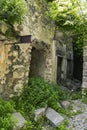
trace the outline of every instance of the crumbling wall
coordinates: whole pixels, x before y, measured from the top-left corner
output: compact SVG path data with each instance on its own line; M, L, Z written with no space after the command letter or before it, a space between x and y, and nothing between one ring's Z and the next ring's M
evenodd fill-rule
M58 31L57 30L54 37L56 49L55 50L56 54L55 55L56 59L55 61L56 67L55 65L56 71L56 80L58 81L65 80L68 78L72 78L73 76L73 49L72 38L70 37L70 33L68 32L62 33L64 32Z
M83 51L83 73L82 86L83 94L84 96L87 92L87 46L84 46Z
M3 97L8 97L12 96L12 94L20 92L20 88L22 88L24 83L26 83L28 81L29 71L31 56L31 49L32 49L31 45L26 43L26 45L24 44L18 45L20 44L5 44L1 43L0 46L0 95L5 96Z
M23 86L23 84L27 82L29 78L30 66L31 59L31 55L32 47L34 47L33 43L34 43L36 47L40 47L40 46L39 42L43 43L41 47L42 47L42 51L43 49L44 43L48 45L48 44L50 45L53 43L54 29L55 28L52 22L46 20L45 13L46 5L45 3L38 0L28 0L24 2L27 2L28 11L25 17L24 22L20 25L14 25L15 30L18 34L20 36L31 35L32 37L32 42L30 43L23 43L17 44L17 40L14 41L12 37L11 38L8 42L8 40L5 36L1 36L0 34L0 42L1 40L0 47L0 95L4 97L8 98L12 96L16 93L18 94L21 90ZM51 76L52 78L52 55L51 51L50 53L46 52L48 53L43 53L43 59L45 56L45 63L46 63L43 67L44 72L40 69L39 73L47 80L48 80L52 81ZM9 26L7 26L6 23L4 27L2 24L2 32L7 30ZM4 41L3 39L4 37ZM16 41L16 45L15 43Z
M53 42L52 45L48 46L48 49L44 48L43 49L39 49L33 48L32 51L31 56L30 71L30 77L33 77L38 76L43 77L46 81L51 82L55 82L54 78L52 77L55 77L53 73L53 69L56 69L52 66L54 65L53 62L54 57L53 56L53 51L55 51L54 49L52 52L53 47L52 49Z

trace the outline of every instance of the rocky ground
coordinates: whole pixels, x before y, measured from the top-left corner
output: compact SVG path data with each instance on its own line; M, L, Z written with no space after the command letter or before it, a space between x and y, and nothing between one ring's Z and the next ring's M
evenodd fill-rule
M72 116L72 117L68 119L69 121L69 128L72 130L87 130L87 105L81 102L83 101L79 100L75 100L74 102L74 100L72 101L73 107L73 113L74 111L75 113L76 111L77 113L78 114ZM80 112L82 113L78 113L79 112Z
M69 124L66 129L69 130L87 130L87 104L85 104L80 100L71 100L69 101L65 101L65 104L63 101L63 108L64 106L66 110L67 108L67 106L70 105L72 106L72 110L71 111L70 109L71 113L73 113L71 117L69 117L65 116L64 119L67 119L69 123ZM43 128L42 130L54 130L55 128L50 125L48 125L46 124Z
M47 109L45 108L41 108L35 111L35 120L39 119L37 118L42 116L45 115L47 119L44 124L42 128L42 130L55 130L56 127L63 123L66 119L68 122L68 124L67 125L63 124L63 128L60 128L60 127L56 129L57 130L57 129L60 130L87 130L87 104L84 104L81 99L79 100L70 100L70 99L67 101L62 101L60 104L61 110L62 108L67 111L69 115L67 117L67 114L64 114L62 115L57 112L53 109L48 107ZM18 121L15 128L13 129L15 130L19 130L19 128L21 128L25 126L25 120L21 115L21 114L17 112L13 114L13 115ZM65 128L67 129L64 129Z

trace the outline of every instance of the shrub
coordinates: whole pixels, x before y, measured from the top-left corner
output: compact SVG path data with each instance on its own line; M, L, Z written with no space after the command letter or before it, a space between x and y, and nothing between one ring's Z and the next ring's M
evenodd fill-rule
M21 97L17 97L15 98L16 102L17 109L20 109L27 113L33 113L34 110L40 107L45 107L46 105L55 109L56 110L60 109L59 108L58 103L58 101L66 99L68 94L64 91L63 92L62 88L57 85L48 84L48 83L43 80L43 79L39 77L38 78L34 77L36 78L31 78L29 79L29 83L25 85L24 84L23 90L20 96Z
M0 15L0 20L1 20L9 24L14 24L16 22L21 22L22 19L25 13L25 7L26 9L25 2L22 1L24 0L0 0L0 10L1 8Z
M10 105L12 104L8 101L3 101L5 100L0 99L0 130L12 130L14 122L11 116L11 114L13 111L14 110L13 105Z

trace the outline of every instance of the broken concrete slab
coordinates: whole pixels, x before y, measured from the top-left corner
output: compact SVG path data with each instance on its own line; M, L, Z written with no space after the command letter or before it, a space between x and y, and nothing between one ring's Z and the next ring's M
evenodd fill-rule
M15 127L14 125L13 130L19 130L25 127L26 121L22 115L18 112L16 112L12 114L12 118L13 118L15 122Z
M48 108L46 112L46 116L48 120L49 119L51 121L52 125L55 125L53 126L57 127L62 123L64 119L61 115L51 108Z
M46 108L42 108L35 110L35 116L34 120L36 121L41 117L45 115Z

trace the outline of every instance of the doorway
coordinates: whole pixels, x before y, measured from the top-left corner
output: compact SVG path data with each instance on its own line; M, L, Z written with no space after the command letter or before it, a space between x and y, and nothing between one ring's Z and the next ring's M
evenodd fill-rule
M72 64L72 60L71 59L67 59L67 78L70 79L72 78L73 68Z
M37 50L37 49L33 47L32 49L31 56L30 70L29 77L38 77L36 76L44 77L44 74L46 66L45 65L46 61L45 54L44 50Z
M62 77L61 78L62 72L62 66L63 58L61 56L57 56L57 81L60 81Z

